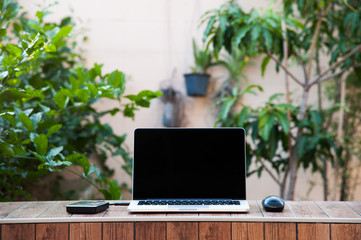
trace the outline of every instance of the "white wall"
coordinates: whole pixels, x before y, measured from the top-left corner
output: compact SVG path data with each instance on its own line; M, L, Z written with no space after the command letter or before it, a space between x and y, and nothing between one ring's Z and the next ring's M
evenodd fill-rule
M192 37L201 38L203 28L198 28L200 16L207 10L217 8L227 1L215 0L134 0L130 1L120 0L61 0L59 4L51 9L54 13L46 18L50 20L57 20L70 14L79 22L79 26L87 30L88 42L82 47L86 50L84 56L87 60L86 65L90 67L95 62L104 64L104 72L108 72L118 69L124 72L129 76L126 88L126 93L133 94L145 89L156 90L160 89L162 82L171 78L172 71L176 68L176 74L172 81L172 86L184 94L185 90L183 74L189 71L189 67L193 64L192 53ZM128 133L126 144L132 150L133 130L138 127L162 127L162 117L163 105L159 100L155 100L149 109L143 109L136 113L135 121L125 119L119 115L112 117L105 117L102 121L110 123L117 134ZM260 59L254 59L254 65L246 68L245 72L250 84L260 84L265 91L257 96L249 96L245 97L245 103L256 106L264 103L272 94L285 91L283 73L277 74L274 70L274 65L270 63L264 78L261 77L260 64ZM210 97L198 98L185 97L186 105L187 127L213 127L215 113L211 108L213 103ZM320 177L300 170L297 188L296 199L305 199L322 200ZM267 195L280 193L278 188L265 172L260 180L255 176L248 178L248 199L261 199ZM121 159L110 159L108 165L116 170L115 178L122 182L132 183L129 177L120 168ZM26 10L33 14L38 9L35 4L45 5L43 0L19 0L20 4L24 6ZM246 11L252 8L266 7L269 1L265 0L257 0L253 1L239 1ZM217 77L224 77L226 73L217 67L211 70L213 83L219 81ZM118 103L106 101L100 101L96 106L100 108L108 108L119 105ZM308 195L310 181L316 182L316 185ZM301 70L294 66L292 70L301 76ZM295 101L299 100L299 93L295 91ZM291 90L296 90L298 86L291 84ZM315 94L311 93L311 102ZM45 0L45 4L51 2Z

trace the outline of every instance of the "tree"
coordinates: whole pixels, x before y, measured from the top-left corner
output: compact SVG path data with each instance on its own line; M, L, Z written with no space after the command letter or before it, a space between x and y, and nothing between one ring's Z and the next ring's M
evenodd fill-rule
M114 134L110 126L100 122L101 117L107 114L115 115L120 113L125 117L134 117L134 111L141 107L149 107L151 99L160 96L160 92L154 92L147 90L142 91L138 94L123 96L125 88L125 76L121 71L116 70L108 74L102 73L102 65L96 64L92 68L88 69L81 65L82 58L76 51L77 42L70 37L74 24L69 17L63 18L59 24L45 22L44 18L49 12L45 9L36 13L36 19L27 19L25 13L19 15L19 5L12 1L0 1L1 13L0 17L1 27L0 31L1 47L0 74L0 177L1 200L9 200L22 197L31 197L25 186L29 181L64 169L72 171L66 167L73 165L80 165L83 169L82 173L73 172L92 184L103 194L105 199L119 199L122 193L116 181L109 179L113 171L104 166L108 155L121 155L129 167L132 161L124 145L125 135L121 136ZM98 112L92 105L101 98L107 98L120 103L118 108ZM94 152L103 165L103 172L86 157ZM126 104L120 102L128 99Z
M313 146L314 157L313 162L313 169L320 169L316 161L320 142L326 135L330 141L325 156L332 157L328 154L333 149L337 156L335 166L338 166L337 160L340 156L339 149L333 144L334 136L326 134L321 113L316 118L314 110L309 112L318 121L312 121L319 124L316 128L321 135L315 138L306 137L313 131L307 131L306 125L310 126L311 115L308 115L309 104L308 97L311 88L320 84L325 81L336 77L359 66L361 62L360 52L361 48L360 30L357 26L361 19L360 15L361 9L356 2L348 3L344 1L302 1L284 0L282 6L282 13L277 13L270 9L263 11L252 10L248 13L244 12L233 0L216 10L207 12L203 21L207 22L203 40L212 47L216 57L222 48L231 53L236 49L241 49L247 57L264 56L261 68L263 74L270 59L275 62L277 71L281 68L285 73L287 113L287 119L293 131L284 131L287 135L287 146L288 160L284 167L284 177L281 185L285 187L288 179L287 199L294 199L295 187L298 169L301 163L306 160L304 155L308 150L302 148L306 146ZM299 86L302 92L301 102L297 108L297 119L292 119L291 99L289 88L289 79L295 81ZM264 141L268 141L269 132L275 127L273 119L277 117L271 110L266 114L260 115L258 125L266 133L260 136ZM317 65L320 51L329 58L328 67L314 74L312 65ZM288 69L289 59L296 61L303 70L303 79L300 79ZM285 194L281 187L281 195ZM293 8L298 8L298 14Z

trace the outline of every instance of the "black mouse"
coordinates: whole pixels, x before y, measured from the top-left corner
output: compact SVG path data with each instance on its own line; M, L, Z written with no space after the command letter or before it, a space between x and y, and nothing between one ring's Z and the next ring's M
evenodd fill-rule
M277 196L271 195L273 196L269 196L263 199L262 204L265 210L265 211L272 212L282 212L284 208L285 204L284 200L281 198Z

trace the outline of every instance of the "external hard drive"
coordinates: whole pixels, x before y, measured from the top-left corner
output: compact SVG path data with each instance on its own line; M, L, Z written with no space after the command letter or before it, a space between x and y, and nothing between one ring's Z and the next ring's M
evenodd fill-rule
M105 210L109 208L109 202L101 201L80 201L65 206L68 213L77 214L94 214Z

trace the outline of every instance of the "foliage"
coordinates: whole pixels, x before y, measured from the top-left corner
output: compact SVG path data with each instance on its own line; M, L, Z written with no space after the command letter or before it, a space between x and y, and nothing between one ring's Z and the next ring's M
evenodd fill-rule
M105 75L102 71L102 65L95 63L92 68L88 69L81 65L82 58L76 51L77 42L71 37L74 24L69 17L63 18L59 24L45 22L44 17L49 13L46 9L36 13L37 19L27 19L25 14L19 15L19 5L12 1L1 1L0 5L1 13L1 24L0 37L1 41L0 82L0 170L1 174L0 187L1 191L0 200L7 200L30 196L25 187L29 181L52 173L61 171L72 165L80 165L84 171L78 175L83 178L98 189L106 199L119 199L121 195L117 182L109 179L113 171L105 167L106 158L110 155L121 155L129 166L132 160L124 146L125 135L116 135L108 124L101 123L101 117L107 114L115 115L120 113L125 117L134 117L134 111L139 107L148 107L151 99L159 96L160 92L143 91L136 95L123 96L125 88L125 77L123 73L117 70ZM98 112L92 105L101 99L108 99L119 102L119 107ZM103 172L94 164L89 161L87 156L95 153L102 164ZM127 104L120 104L125 97L129 100Z
M203 40L213 49L213 53L217 57L223 48L230 54L240 50L247 57L264 56L261 66L262 76L270 60L276 62L276 70L283 69L286 74L286 105L291 106L290 93L288 87L290 79L294 80L299 86L302 92L302 96L299 107L285 108L288 123L294 130L284 132L288 139L287 149L283 149L289 157L287 168L283 168L285 177L281 184L281 195L289 199L293 199L298 167L302 165L309 166L308 161L303 157L306 152L310 152L318 158L333 160L330 154L334 150L336 156L340 157L340 150L334 146L335 134L327 134L321 110L311 109L308 105L308 96L311 88L329 79L333 79L341 75L346 71L354 70L361 62L361 39L358 24L361 20L361 8L356 2L334 1L305 1L284 0L281 7L283 14L276 12L270 8L263 10L252 10L248 13L244 12L233 0L223 5L218 9L206 12L202 21L206 24ZM263 109L255 110L261 115L253 119L262 130L260 134L256 134L259 143L271 136L271 129L285 129L279 127L280 122L276 121L279 111L274 111L270 100ZM234 118L237 114L228 113L231 105L237 103L237 99L230 100L230 95L219 101L223 109L218 119L222 126L226 121L225 117ZM288 59L295 60L303 70L304 76L300 79L288 69ZM325 70L321 71L319 60L319 55L322 50L329 59L328 66ZM283 195L287 177L289 177L287 197ZM318 66L318 70L313 77L312 69L314 63ZM233 90L233 96L241 90ZM325 142L327 137L331 142ZM266 160L273 162L272 158ZM296 6L298 11L293 10Z
M195 67L191 67L192 72L195 73L205 73L206 69L212 64L212 56L210 52L206 49L203 50L198 47L194 39L193 40L193 55L195 63Z
M223 108L216 123L220 127L244 127L247 133L250 137L247 143L247 174L250 175L256 173L260 176L264 170L268 172L276 183L281 187L287 177L286 170L289 166L289 150L288 134L295 129L301 126L305 129L297 145L294 145L292 149L296 152L304 169L311 167L313 172L322 170L322 162L318 159L327 158L333 160L332 150L338 151L334 141L334 136L324 131L326 130L321 128L323 120L317 111L308 109L305 120L298 121L297 116L298 108L284 103L277 103L283 94L275 94L262 106L253 109L249 106L244 106L240 111L228 112ZM235 89L232 97L225 98L221 99L226 102L223 106L228 106L237 104L238 95L251 94L257 95L252 89L256 88L262 92L262 88L256 85L252 85L237 93ZM292 122L290 123L287 118L287 110L291 110ZM251 170L250 166L254 159L256 168Z

